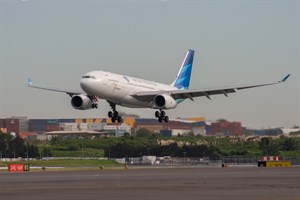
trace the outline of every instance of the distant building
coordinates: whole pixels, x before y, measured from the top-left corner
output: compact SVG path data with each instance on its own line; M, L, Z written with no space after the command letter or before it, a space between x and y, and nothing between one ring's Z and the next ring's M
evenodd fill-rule
M19 121L19 132L28 132L28 118L25 116L13 116L12 119L18 119Z
M138 130L143 128L148 130L154 133L161 134L167 137L170 137L180 135L186 135L190 133L192 133L195 135L206 135L205 125L205 121L196 121L199 120L206 120L202 117L200 118L176 119L172 119L167 123L160 123L155 119L146 119L142 118L136 119L134 133Z
M282 131L284 135L289 135L290 133L299 132L300 130L299 126L295 126L291 128L281 128Z
M226 136L239 136L243 135L243 128L240 122L230 122L223 120L218 122L212 123L211 122L211 127L209 131L209 132L206 133L209 135Z
M181 135L179 136L184 136L192 132L188 129L171 129L169 130L161 130L160 133L161 134L166 137L171 137Z
M6 124L5 119L0 119L0 131L4 133L7 133Z
M283 131L281 129L277 128L275 129L262 129L258 130L254 129L248 129L246 130L247 134L251 135L260 136L277 136L283 134Z
M20 131L19 126L19 119L9 118L5 119L0 119L0 130L5 133L10 134L12 134L19 135Z
M24 116L16 116L8 119L0 119L0 129L2 132L9 133L13 132L17 134L22 133L22 137L27 138L48 139L50 138L45 137L45 133L61 131L75 132L80 131L93 131L100 132L105 131L105 132L115 136L122 136L126 133L133 134L138 130L142 128L150 130L151 132L160 134L161 130L171 130L171 136L184 135L191 132L195 135L206 135L205 118L201 117L196 118L174 119L171 120L167 123L160 123L155 119L149 118L151 119L128 117L124 117L124 120L122 124L118 123L112 123L110 118L76 118L42 119L28 119Z

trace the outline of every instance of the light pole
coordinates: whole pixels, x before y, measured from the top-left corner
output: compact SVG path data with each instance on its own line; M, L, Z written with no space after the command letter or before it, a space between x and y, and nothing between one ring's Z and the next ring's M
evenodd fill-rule
M27 161L29 161L29 155L28 142L27 143Z
M46 146L46 149L47 161L49 157L48 154L48 143Z
M82 143L82 149L81 156L83 159L83 137L81 137Z
M186 165L186 156L187 152L183 152L184 156L184 161Z
M111 156L111 151L110 147L108 148L109 154L109 160Z
M6 153L7 143L7 139L3 140L5 141L4 152L4 158L6 161Z

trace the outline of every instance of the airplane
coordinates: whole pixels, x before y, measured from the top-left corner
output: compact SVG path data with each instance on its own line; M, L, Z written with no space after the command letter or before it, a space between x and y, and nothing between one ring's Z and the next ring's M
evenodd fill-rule
M225 95L227 98L229 93L234 93L240 90L277 84L284 82L289 78L290 74L287 75L279 81L268 83L244 86L222 88L216 89L201 89L193 90L189 89L190 79L192 70L194 55L194 50L189 49L185 56L179 71L174 81L170 85L123 75L102 71L91 71L82 76L80 83L81 88L84 92L45 87L33 85L32 79L28 78L28 87L66 93L71 97L71 104L73 108L78 110L97 109L98 107L98 99L106 100L109 104L112 110L108 112L108 116L113 123L117 122L121 123L123 120L116 109L117 105L126 107L137 108L146 108L157 109L155 116L159 122L168 122L170 118L166 115L165 110L176 108L178 104L187 99L194 101L194 97L205 97L211 100L211 95Z

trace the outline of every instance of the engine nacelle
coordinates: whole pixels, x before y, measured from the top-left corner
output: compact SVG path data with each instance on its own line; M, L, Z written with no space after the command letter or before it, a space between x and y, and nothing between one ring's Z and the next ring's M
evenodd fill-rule
M155 96L154 100L153 103L154 101L154 106L155 108L164 109L172 109L176 107L177 105L177 103L174 98L168 95L164 94L160 95Z
M93 107L93 103L91 99L87 96L83 94L79 95L77 95L72 97L71 102L71 104L74 109L83 110L92 109Z

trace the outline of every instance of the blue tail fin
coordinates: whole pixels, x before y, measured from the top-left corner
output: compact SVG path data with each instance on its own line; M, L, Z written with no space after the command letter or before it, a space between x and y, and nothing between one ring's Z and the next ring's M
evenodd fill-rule
M181 66L180 71L179 71L177 76L173 83L170 85L180 89L187 89L189 88L190 78L192 70L192 67L194 55L194 50L188 50L188 51Z

